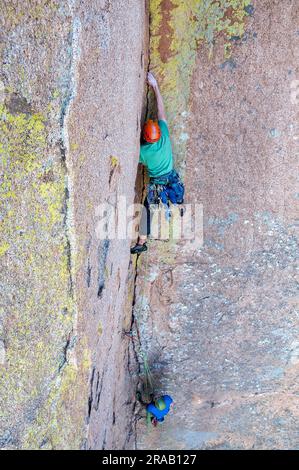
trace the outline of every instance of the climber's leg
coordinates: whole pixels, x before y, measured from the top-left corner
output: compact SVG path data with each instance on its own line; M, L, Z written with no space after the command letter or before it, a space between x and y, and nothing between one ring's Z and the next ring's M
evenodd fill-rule
M147 239L150 233L151 229L151 220L150 207L146 196L144 203L143 209L142 211L140 225L139 236L139 240L137 240L141 243L144 243Z
M151 219L150 208L146 197L144 203L144 204L141 216L140 225L139 235L137 243L135 246L131 248L131 253L134 254L138 254L142 252L147 250L147 247L146 242L148 237L150 233Z

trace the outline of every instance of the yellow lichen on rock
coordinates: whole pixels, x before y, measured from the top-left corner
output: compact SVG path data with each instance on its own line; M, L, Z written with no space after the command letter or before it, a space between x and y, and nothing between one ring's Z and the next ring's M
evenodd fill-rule
M215 41L221 32L226 39L223 56L225 60L231 53L230 39L235 36L242 36L244 32L244 21L247 14L245 8L250 4L250 0L225 0L213 1L191 0L187 2L182 0L150 0L150 67L157 75L161 84L162 93L165 100L168 118L173 137L174 152L177 165L183 170L188 133L186 131L186 119L188 115L188 108L191 77L195 62L197 48L202 44L209 48L211 55Z
M66 374L70 367L67 363L66 352L69 337L74 327L75 307L71 287L70 265L65 213L67 205L65 183L65 170L62 163L55 159L47 170L45 163L48 159L48 135L45 120L41 113L12 113L3 105L0 112L1 204L1 215L0 232L1 240L0 253L2 266L1 270L5 275L7 282L4 292L4 300L8 309L4 319L4 326L6 350L5 363L0 372L1 376L0 392L2 403L1 410L2 426L14 426L14 420L18 420L18 409L26 408L34 423L23 437L21 447L38 448L42 443L42 435L50 433L49 425L46 414L59 412L52 409L54 405L60 410L56 422L66 419L64 398L61 387L55 383L62 380L66 394L69 386L80 402L80 392L74 390L76 376L68 374L69 379L59 378L61 369L65 363ZM69 435L70 428L65 427L65 432L51 431L57 437L51 438L53 447L74 446L74 433ZM77 374L85 374L89 364L89 356L86 349L81 362L82 371ZM76 418L83 420L83 411L78 404L79 413ZM82 381L78 385L83 390L85 385ZM36 415L45 417L35 421ZM83 431L77 435L80 441Z

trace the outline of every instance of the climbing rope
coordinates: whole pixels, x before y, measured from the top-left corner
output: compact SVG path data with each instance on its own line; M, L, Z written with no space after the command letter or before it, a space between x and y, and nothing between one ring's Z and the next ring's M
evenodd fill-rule
M134 324L136 331L139 347L139 352L136 351L138 357L139 363L142 367L143 370L141 375L139 376L143 377L142 384L145 397L148 402L150 401L155 392L155 388L154 379L150 369L148 358L146 353L142 347L140 331L139 326L139 320L136 305L134 311ZM148 264L148 250L145 256L145 261L144 276L142 281L141 292L142 299L141 308L142 310L145 306L145 299L144 295L145 287L145 283L147 278ZM136 269L138 269L137 263L139 262L137 257Z

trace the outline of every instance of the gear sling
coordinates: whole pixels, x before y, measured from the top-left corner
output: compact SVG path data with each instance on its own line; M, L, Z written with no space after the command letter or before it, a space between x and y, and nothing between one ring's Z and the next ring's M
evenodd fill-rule
M176 170L171 170L170 172L164 175L150 179L148 187L147 195L144 202L144 207L141 218L140 227L140 234L148 236L150 235L151 227L151 215L150 206L163 204L168 215L170 216L170 211L169 207L170 203L175 205L183 204L184 200L184 185L179 175Z

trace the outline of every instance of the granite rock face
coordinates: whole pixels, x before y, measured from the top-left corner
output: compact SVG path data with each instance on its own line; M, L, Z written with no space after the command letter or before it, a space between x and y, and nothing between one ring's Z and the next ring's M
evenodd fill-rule
M152 241L148 255L139 266L137 278L135 316L138 320L142 346L153 372L156 392L171 394L175 402L175 410L162 425L148 432L141 419L138 426L138 447L148 449L249 449L298 448L298 348L298 228L296 220L298 216L298 100L295 89L298 84L298 3L294 1L216 2L223 13L212 10L213 2L183 2L175 0L151 3L158 21L151 24L151 66L161 78L173 140L177 167L184 173L188 203L201 203L203 207L203 245L201 249L184 249L186 241ZM214 32L203 23L202 3L206 5L205 14L217 19L206 24L216 25ZM169 31L167 51L162 37L165 30ZM175 93L175 87L181 91L179 98ZM188 54L182 44L188 44Z
M131 311L127 309L127 282L129 258L129 241L102 240L97 236L96 227L98 222L97 207L105 201L114 206L116 194L125 194L129 203L133 201L139 149L140 120L144 88L144 53L147 27L144 2L133 0L55 1L36 0L19 2L1 1L1 147L1 213L0 228L1 298L0 323L0 446L6 448L97 448L130 446L132 438L131 417L135 403L132 380L127 371L129 341L121 332L131 321Z
M298 6L296 0L189 0L67 0L8 1L1 1L0 152L1 159L0 262L1 266L0 345L0 447L29 449L199 449L298 448L298 317L297 240L298 188L296 159L298 152ZM108 223L123 218L118 198L125 197L128 205L140 199L144 188L141 170L136 177L141 123L146 110L144 79L148 64L158 77L165 99L176 164L186 183L186 203L199 204L203 211L203 247L181 240L152 240L147 254L129 258L129 237L100 237L101 210L106 203ZM137 384L142 390L142 378L148 364L153 372L156 393L168 392L174 399L176 408L163 425L148 432L135 396ZM149 113L154 113L153 99L148 95Z

